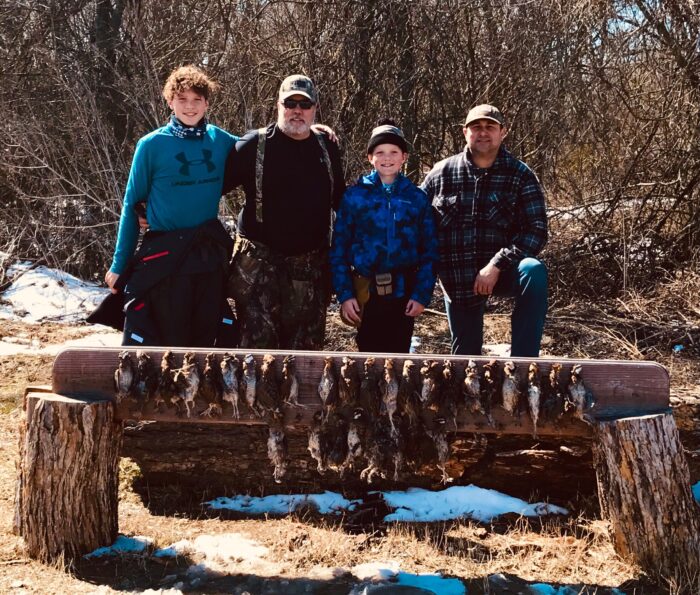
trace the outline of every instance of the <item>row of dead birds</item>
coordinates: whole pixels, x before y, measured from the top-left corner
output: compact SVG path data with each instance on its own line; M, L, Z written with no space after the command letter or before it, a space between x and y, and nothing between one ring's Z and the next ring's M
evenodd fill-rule
M283 427L284 407L303 407L298 403L299 387L295 357L290 354L283 359L281 375L277 372L276 359L271 355L264 355L259 370L253 355L249 354L244 357L242 362L234 355L225 352L219 361L214 353L206 354L203 371L199 369L195 352L185 352L180 368L175 367L174 354L170 351L164 352L159 370L148 353L141 351L136 352L136 362L128 351L122 351L118 357L118 366L114 375L117 404L127 399L143 408L150 401L159 412L168 407L174 407L177 413L191 417L196 407L196 400L201 399L208 405L199 415L205 417L218 417L223 415L224 403L230 403L233 417L240 420L239 401L245 403L252 418L261 418L269 424L268 455L274 467L273 478L279 483L287 468L287 442Z
M450 448L446 433L449 426L457 430L457 418L461 411L482 416L488 425L495 427L491 408L498 405L515 418L528 411L533 424L533 436L537 438L537 424L542 417L554 423L567 415L589 423L593 399L583 384L581 365L573 365L565 390L561 384L562 364L554 363L544 379L536 362L531 363L524 379L515 361L507 361L501 371L496 359L483 364L481 375L475 360L469 360L462 374L452 360L424 360L421 366L411 359L405 360L399 377L392 358L385 359L383 370L378 372L374 357L367 358L361 373L355 359L344 357L338 374L332 357L326 357L318 391L324 408L314 415L309 438L309 451L317 462L319 473L331 468L341 473L361 461L367 462L359 476L370 482L377 476L397 479L404 465L416 468L435 462L442 473L442 482L451 481L446 471Z
M338 372L333 356L326 357L317 391L323 407L314 414L309 434L308 449L321 474L329 469L342 473L362 466L360 477L370 482L377 476L398 478L404 465L415 468L435 462L442 473L443 482L450 481L446 469L450 448L446 433L450 423L455 430L460 411L482 416L488 425L495 427L491 409L497 405L516 418L528 411L533 424L533 436L537 438L537 424L542 418L555 422L567 415L589 423L593 400L583 383L581 364L572 366L566 388L561 383L562 364L553 363L548 374L543 377L536 362L530 364L524 378L515 362L507 360L501 371L496 359L483 364L481 374L475 360L469 360L462 374L452 360L424 360L421 366L407 358L399 376L393 358L386 358L380 372L374 357L366 358L362 372L358 368L358 360L344 356ZM200 371L194 352L186 352L180 368L175 368L173 352L165 351L159 369L146 352L137 352L135 363L129 351L122 351L115 375L117 402L127 398L143 405L152 400L155 408L174 406L179 413L191 418L197 397L208 403L201 416L222 416L225 402L231 405L232 417L240 419L239 401L245 403L251 417L264 419L269 424L268 455L274 467L273 478L279 483L287 470L287 443L283 425L284 407L302 407L298 401L300 384L294 355L284 356L281 373L277 372L276 358L266 353L259 368L252 354L245 355L242 362L234 355L224 353L219 362L214 353L206 354L204 369Z
M247 406L251 416L270 420L281 418L283 405L300 406L298 402L299 383L296 373L295 357L291 355L284 358L281 383L277 372L275 358L270 355L265 355L259 370L253 355L245 355L242 365L236 356L224 352L219 362L214 353L206 354L203 371L199 367L195 352L184 353L181 367L176 368L172 351L166 351L163 355L159 370L148 353L141 351L136 352L136 362L128 351L122 351L118 357L118 366L115 372L115 385L118 403L127 398L143 406L151 400L158 410L172 406L179 413L191 417L196 407L196 398L205 401L208 406L199 416L214 417L222 416L225 402L231 405L231 416L240 420L239 401L243 401Z

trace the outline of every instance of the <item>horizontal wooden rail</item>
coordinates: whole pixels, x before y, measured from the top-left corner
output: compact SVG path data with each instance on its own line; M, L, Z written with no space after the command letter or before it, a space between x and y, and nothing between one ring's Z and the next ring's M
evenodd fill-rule
M543 380L554 362L562 363L561 382L565 385L573 364L582 364L584 384L597 401L592 413L596 419L612 419L634 415L645 415L667 411L669 407L669 376L665 369L657 363L603 360L512 358L519 366L524 377L530 361L537 361ZM89 400L115 400L113 380L120 348L77 348L60 351L54 362L52 388L53 393ZM300 384L299 401L305 408L287 407L284 424L291 428L303 428L309 426L313 414L321 405L317 390L325 357L334 357L338 369L344 356L354 358L360 371L368 355L375 357L377 370L381 371L386 354L370 354L351 352L313 352L295 351L296 367ZM207 406L199 398L190 418L176 413L174 409L156 410L152 401L136 408L132 404L123 403L117 408L116 419L131 419L219 424L261 424L265 422L250 414L243 402L240 406L241 420L233 419L230 405L226 403L221 417L200 416ZM532 423L527 413L515 418L496 405L491 412L495 423L492 427L481 414L462 413L457 420L457 431L514 434L532 434ZM538 436L590 436L590 427L578 420L565 417L555 421L541 420L538 426ZM430 354L402 355L392 356L399 375L405 359L412 359L419 365L424 359L453 360L458 378L463 378L467 357ZM241 359L248 353L253 354L259 366L265 353L277 357L278 370L287 351L227 350ZM206 353L213 352L220 358L226 350L194 350L202 367ZM158 366L163 354L163 348L144 349ZM181 364L185 349L173 349L176 367ZM480 367L492 358L473 357ZM134 359L137 350L129 349ZM500 359L501 368L506 359Z

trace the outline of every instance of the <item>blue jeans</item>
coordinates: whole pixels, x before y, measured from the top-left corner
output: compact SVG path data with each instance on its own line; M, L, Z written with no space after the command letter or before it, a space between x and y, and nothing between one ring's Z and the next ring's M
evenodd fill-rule
M512 357L538 357L547 309L547 269L539 260L532 258L524 258L516 268L502 272L492 294L499 296L515 297L515 305L511 318L511 330L512 334L511 353ZM452 304L446 296L445 303L451 335L451 350L453 354L464 355L481 355L483 340L483 319L485 308L485 301L481 304L472 307Z

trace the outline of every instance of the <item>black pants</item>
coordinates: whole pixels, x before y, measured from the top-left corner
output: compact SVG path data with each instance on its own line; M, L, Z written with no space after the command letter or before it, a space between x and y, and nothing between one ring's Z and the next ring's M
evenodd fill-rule
M356 340L359 351L366 352L393 353L409 353L415 318L406 315L405 311L409 298L382 297L372 294L363 311L362 321L357 334Z
M220 270L210 272L179 275L175 274L159 283L149 294L154 321L164 345L174 346L211 347L215 345L221 318L221 307L223 291L223 276Z
M122 345L149 346L157 345L176 347L214 347L221 327L224 279L221 270L209 272L174 274L164 279L152 288L142 300L127 309L123 341Z

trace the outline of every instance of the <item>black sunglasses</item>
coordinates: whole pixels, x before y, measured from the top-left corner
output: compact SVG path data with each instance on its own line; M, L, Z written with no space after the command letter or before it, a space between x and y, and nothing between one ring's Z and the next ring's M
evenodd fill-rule
M315 104L311 101L306 99L302 100L295 100L290 98L286 98L283 102L284 107L288 109L294 109L298 107L304 110L311 109Z

